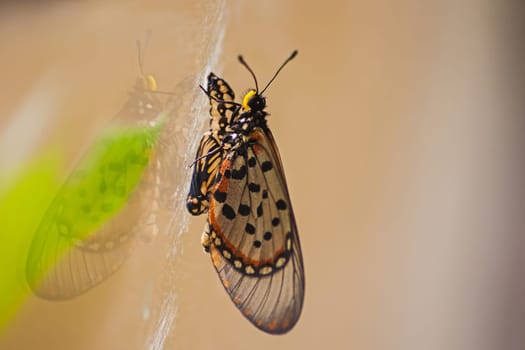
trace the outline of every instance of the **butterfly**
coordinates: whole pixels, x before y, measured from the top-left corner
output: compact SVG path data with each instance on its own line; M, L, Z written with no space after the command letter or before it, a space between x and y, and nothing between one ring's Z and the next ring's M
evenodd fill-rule
M157 94L157 85L153 76L144 73L140 42L136 42L139 48L139 65L141 73L129 95L128 100L102 136L95 140L62 185L36 228L26 261L26 279L30 288L40 297L52 300L70 299L87 291L103 281L120 267L127 257L137 237L149 239L159 231L157 223L160 210L167 201L158 178L165 172L172 172L172 165L161 161L160 147L163 141L165 125L169 116L166 107L166 101Z
M208 213L202 240L203 248L210 253L212 262L226 291L236 306L247 319L258 328L270 334L283 334L292 329L299 319L304 301L305 285L304 266L297 227L281 160L274 138L267 124L266 100L263 94L284 66L298 54L295 50L280 67L264 88L260 90L254 73L240 55L239 60L251 74L255 82L255 88L246 93L241 104L234 101L234 92L226 82L212 73L208 77L207 89L202 88L210 99L210 129L202 138L197 153L187 203L188 210L194 215Z

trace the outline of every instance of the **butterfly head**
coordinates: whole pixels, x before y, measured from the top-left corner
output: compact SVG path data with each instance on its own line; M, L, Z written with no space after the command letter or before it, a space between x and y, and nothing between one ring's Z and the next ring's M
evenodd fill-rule
M255 89L251 89L246 94L243 99L242 106L246 111L262 111L266 106L266 101L263 94L273 81L285 65L297 55L297 50L295 50L284 62L279 68L274 75L262 90L259 90L258 82L255 75L253 71L249 66L241 55L238 56L240 63L245 66L252 76L254 80L255 84Z
M262 95L258 94L256 90L252 89L247 92L243 99L242 105L244 110L247 111L252 110L250 111L255 111L255 112L264 110L266 106L266 101L264 97Z

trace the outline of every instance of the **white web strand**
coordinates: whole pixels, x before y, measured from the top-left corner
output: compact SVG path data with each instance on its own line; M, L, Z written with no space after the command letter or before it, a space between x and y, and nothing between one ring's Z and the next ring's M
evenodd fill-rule
M178 150L185 175L181 179L177 179L178 183L172 197L173 201L172 214L168 231L169 235L167 249L165 253L165 274L163 275L161 301L156 303L161 306L156 319L152 320L155 324L147 340L147 348L151 350L159 350L165 348L166 341L174 325L178 310L175 280L176 270L175 259L177 255L177 248L178 240L182 234L188 230L189 217L185 207L185 196L189 187L190 171L186 166L192 162L197 144L205 127L208 113L207 99L202 98L202 92L197 88L203 78L212 68L216 68L221 53L226 24L225 7L225 0L209 3L208 12L202 23L201 40L197 43L201 49L197 51L197 66L202 73L194 82L192 92L187 95L190 112L186 118L189 122L183 133L187 138L185 143L186 147L182 150Z

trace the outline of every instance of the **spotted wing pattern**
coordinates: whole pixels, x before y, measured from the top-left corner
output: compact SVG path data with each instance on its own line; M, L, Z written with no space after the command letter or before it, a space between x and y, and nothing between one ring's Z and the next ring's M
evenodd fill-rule
M224 80L219 78L215 74L209 73L207 81L207 93L209 97L210 105L210 130L204 134L201 140L197 151L189 193L187 199L187 209L193 215L200 215L208 209L209 203L208 195L215 181L217 170L222 158L222 150L221 146L222 140L238 110L237 106L229 102L234 101L235 96L233 91L230 87Z
M221 165L217 182L213 189L210 201L208 228L211 258L224 287L237 307L255 326L269 333L280 334L289 331L296 323L300 315L303 303L305 286L303 260L293 211L279 155L269 128L255 127L246 138L239 136L237 143L226 155Z

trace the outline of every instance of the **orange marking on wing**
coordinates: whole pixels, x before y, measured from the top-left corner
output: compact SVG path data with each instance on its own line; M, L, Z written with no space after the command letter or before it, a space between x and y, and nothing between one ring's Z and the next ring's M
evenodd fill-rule
M250 133L249 136L250 140L256 141L258 143L253 144L252 148L254 152L256 155L260 153L262 149L260 145L258 144L262 143L262 137L260 132L255 131L255 132Z
M289 326L291 322L291 319L288 317L284 319L282 323L282 328L284 329L288 329Z
M210 252L213 264L214 264L214 266L218 267L221 261L220 260L220 254L219 254L217 249L216 248L212 246L210 250Z
M249 138L258 142L261 143L262 139L262 135L261 132L257 131L255 131L249 134Z
M220 190L222 192L227 192L229 185L229 179L224 176L225 171L229 169L231 169L232 163L231 165L231 160L227 159L225 159L222 164L221 167L220 171L221 175L223 175L219 183L217 184L216 189Z
M272 330L276 330L278 325L278 321L275 319L269 323L267 327L268 329L274 331Z

